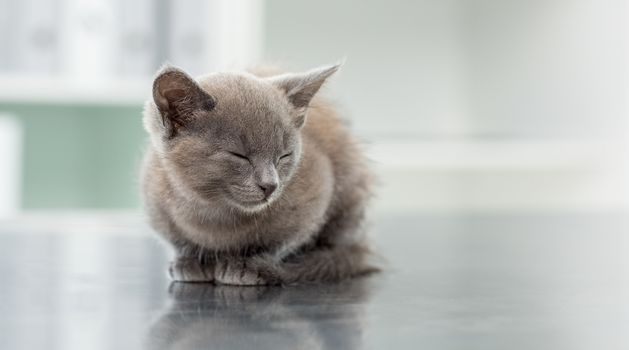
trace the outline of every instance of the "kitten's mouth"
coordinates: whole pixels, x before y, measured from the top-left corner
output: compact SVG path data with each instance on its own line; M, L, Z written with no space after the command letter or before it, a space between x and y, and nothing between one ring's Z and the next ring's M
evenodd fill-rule
M267 199L261 199L263 200L247 201L241 201L241 204L247 206L256 206L265 204L269 203Z
M234 189L228 188L224 193L224 197L229 204L234 207L240 210L245 212L252 213L258 212L264 209L270 205L277 197L277 193L273 193L273 194L267 197L257 198L255 199L250 196L239 196L237 192L234 194Z

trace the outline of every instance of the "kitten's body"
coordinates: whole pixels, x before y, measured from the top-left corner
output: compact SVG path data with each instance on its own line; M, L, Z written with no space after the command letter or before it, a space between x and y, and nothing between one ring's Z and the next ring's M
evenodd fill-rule
M143 173L143 188L145 203L153 227L174 246L177 256L170 269L171 277L181 281L210 281L229 284L254 284L332 281L356 276L373 270L366 262L368 252L361 227L366 202L370 193L370 175L361 152L330 104L321 99L312 98L329 73L306 83L318 83L305 102L296 98L290 106L282 104L282 98L291 97L289 88L277 88L279 78L269 85L266 74L253 75L228 73L211 75L200 79L197 84L215 103L209 109L198 103L174 111L192 133L173 123L170 132L164 119L170 115L167 110L185 99L195 87L187 88L185 97L179 95L162 109L154 102L147 103L144 123L152 138ZM253 150L248 151L252 170L251 178L265 178L255 175L257 148L271 147L271 139L288 138L292 148L290 164L274 163L272 172L279 178L278 190L260 204L245 208L222 194L222 184L203 178L198 162L205 162L203 148L214 149L204 143L206 138L221 138L223 134L237 135L243 144L252 144ZM286 125L286 116L280 123L278 115L286 115L293 118L305 117L306 107L308 111L307 122L297 120L295 131ZM251 188L235 183L230 191L251 196ZM239 119L223 125L219 116L212 122L213 114ZM260 151L261 163L270 151ZM300 89L308 89L302 81ZM207 167L209 174L217 170ZM247 177L243 182L255 181ZM184 112L193 115L185 118Z

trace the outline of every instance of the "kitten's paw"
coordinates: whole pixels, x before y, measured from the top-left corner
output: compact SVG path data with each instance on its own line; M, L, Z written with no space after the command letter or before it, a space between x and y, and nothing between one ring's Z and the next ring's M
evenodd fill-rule
M214 278L212 269L207 266L201 265L197 259L189 258L177 258L175 261L171 262L168 272L172 280L178 282L212 282Z
M215 280L217 283L229 285L264 285L268 284L267 280L263 275L260 270L250 265L248 265L246 261L241 259L227 259L217 263L215 270Z

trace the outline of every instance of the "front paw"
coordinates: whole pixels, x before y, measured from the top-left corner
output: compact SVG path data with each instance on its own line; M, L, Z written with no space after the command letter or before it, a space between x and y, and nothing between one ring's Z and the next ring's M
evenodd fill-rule
M197 259L191 258L177 258L169 265L169 274L172 280L178 282L212 282L214 279L213 272L213 268L201 264Z
M215 273L215 282L217 283L229 285L263 285L270 284L264 273L258 268L244 259L226 259L221 261L216 264Z

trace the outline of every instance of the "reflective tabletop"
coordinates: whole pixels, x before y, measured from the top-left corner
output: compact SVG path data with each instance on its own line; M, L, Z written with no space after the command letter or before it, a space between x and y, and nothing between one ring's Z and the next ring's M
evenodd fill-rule
M140 218L81 219L69 215L44 225L36 217L0 223L0 348L5 349L447 349L629 349L629 220L623 214L551 214L455 215L414 216L401 214L372 217L372 240L382 256L383 273L334 285L278 287L241 287L170 283L165 274L168 257L167 249L150 232Z

